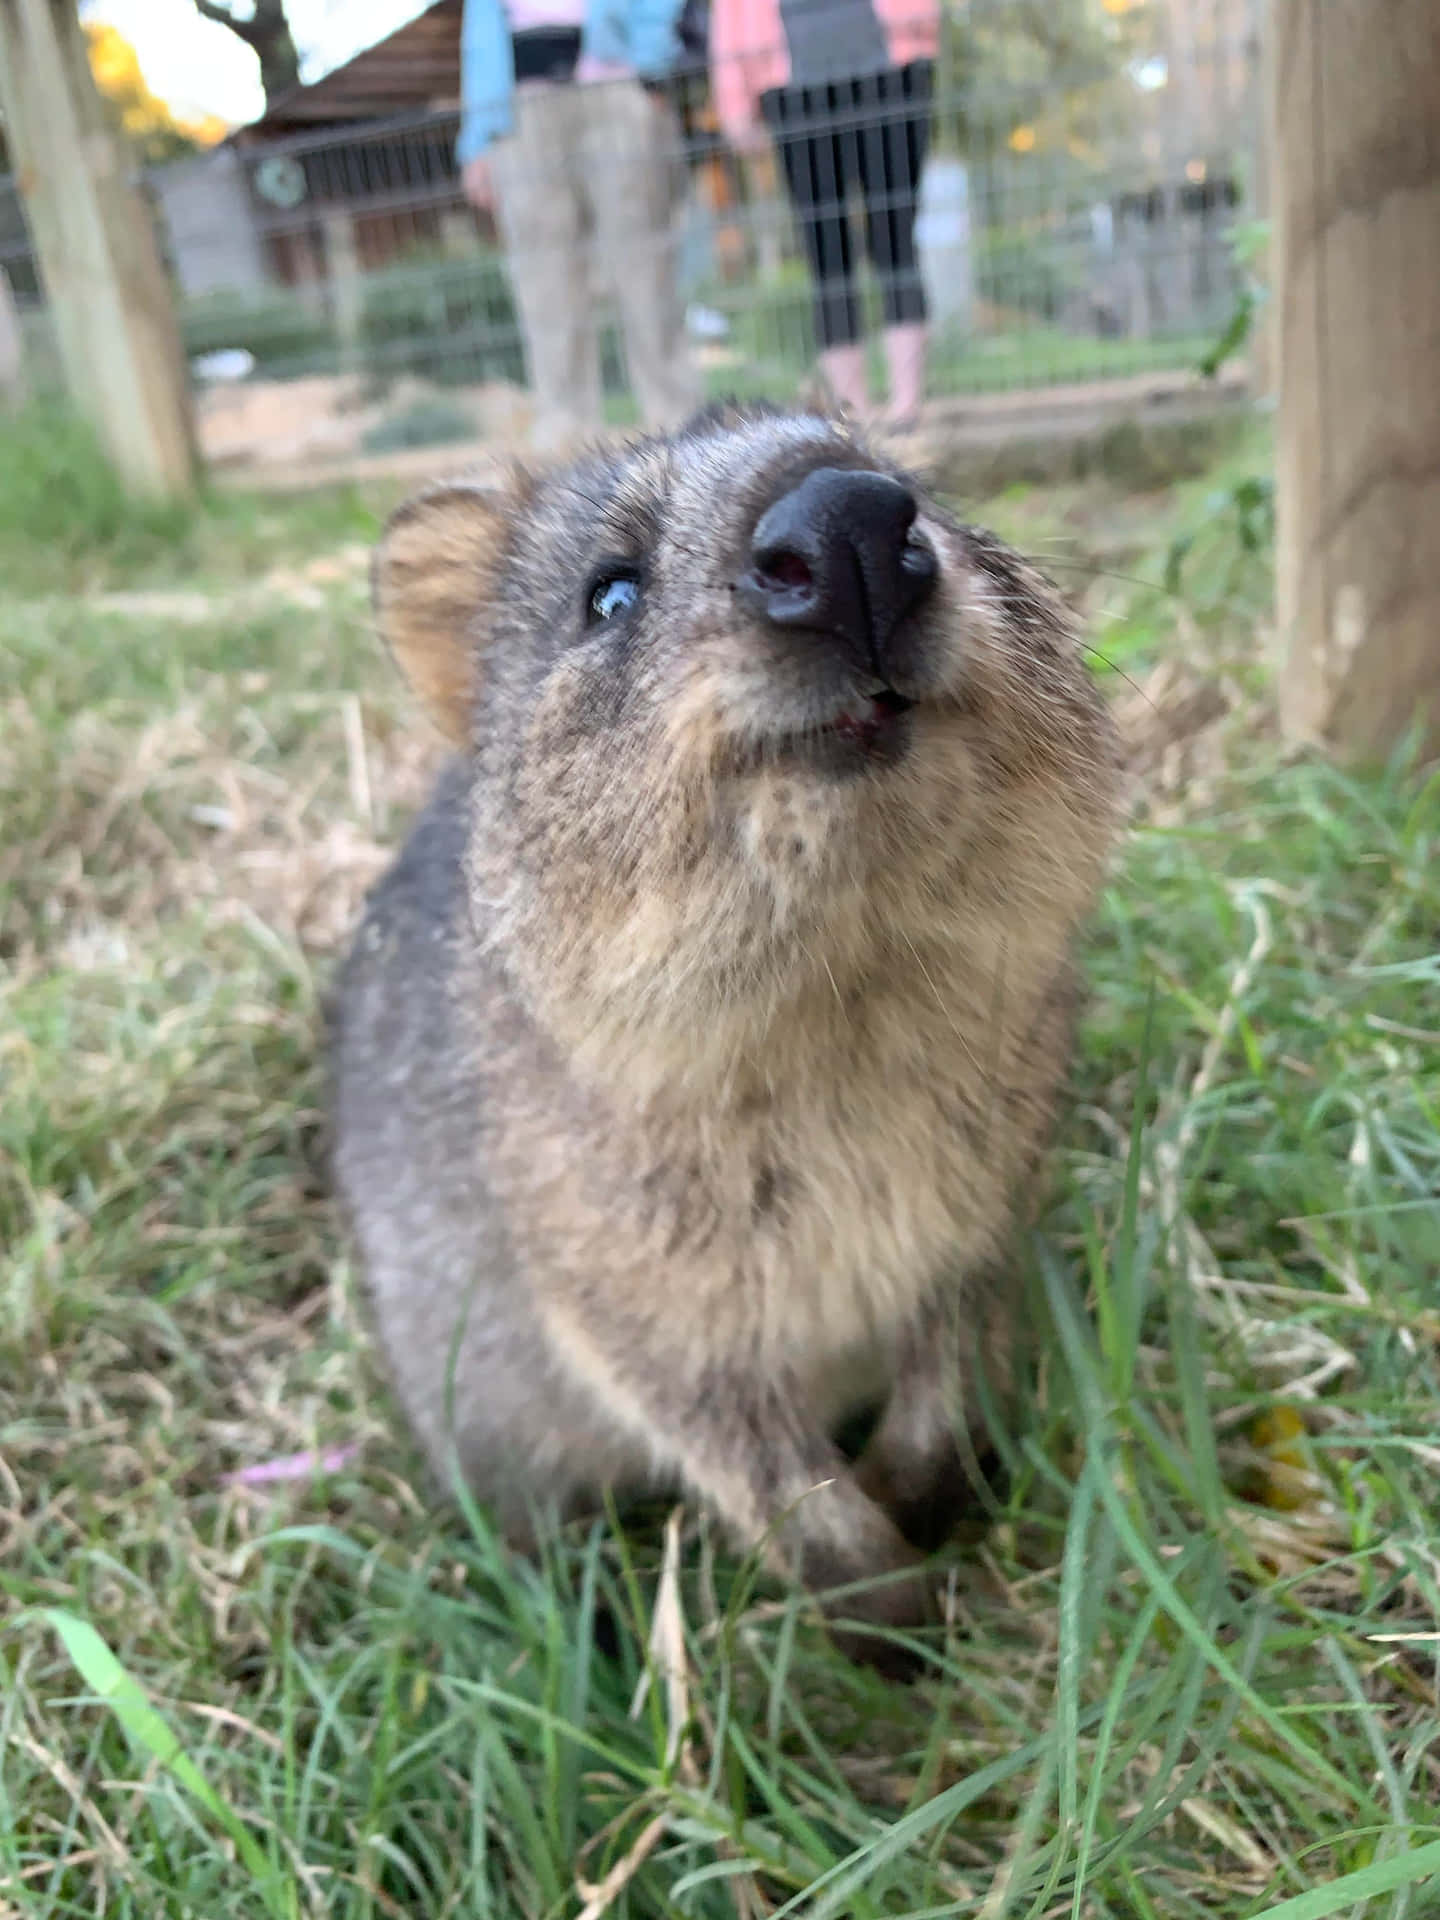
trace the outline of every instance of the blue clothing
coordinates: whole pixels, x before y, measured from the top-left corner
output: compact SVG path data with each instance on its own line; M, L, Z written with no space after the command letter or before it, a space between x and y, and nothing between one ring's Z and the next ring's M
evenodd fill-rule
M455 154L461 167L484 152L494 140L512 129L515 80L513 47L503 0L464 0L461 36L461 126ZM674 67L682 53L678 27L684 0L586 0L580 56L627 66L643 79L660 79Z

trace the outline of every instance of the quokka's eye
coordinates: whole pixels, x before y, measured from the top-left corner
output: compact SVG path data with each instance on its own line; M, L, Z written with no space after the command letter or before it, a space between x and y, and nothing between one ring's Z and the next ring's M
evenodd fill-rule
M591 589L588 604L588 620L592 625L612 621L635 606L641 596L641 584L638 574L633 570L611 569L598 576Z

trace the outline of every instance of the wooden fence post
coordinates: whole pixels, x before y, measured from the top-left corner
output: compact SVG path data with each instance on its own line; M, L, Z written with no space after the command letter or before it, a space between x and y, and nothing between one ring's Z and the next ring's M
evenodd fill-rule
M0 264L0 406L15 407L23 401L25 393L24 352L23 336L9 278L4 267Z
M342 372L353 373L359 370L363 356L364 290L361 274L355 217L348 209L338 209L322 215L322 236L332 321L339 347Z
M1355 760L1379 758L1418 721L1432 746L1440 746L1440 5L1425 0L1274 0L1271 21L1271 163L1279 397L1277 451L1277 615L1283 656L1280 687L1282 724L1290 738L1322 741Z
M188 382L171 292L149 209L129 178L126 158L106 125L90 71L74 0L0 0L0 96L11 153L73 398L94 424L118 470L135 491L159 497L184 496L195 483L195 444Z

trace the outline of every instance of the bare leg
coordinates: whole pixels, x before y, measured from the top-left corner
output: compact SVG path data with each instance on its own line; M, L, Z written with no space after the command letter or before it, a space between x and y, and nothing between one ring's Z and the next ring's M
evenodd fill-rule
M914 424L924 400L926 352L928 341L928 329L922 321L889 327L885 330L884 340L889 379L889 422L896 426Z
M820 354L820 366L833 396L841 405L857 415L865 413L868 403L868 387L864 346L856 344L829 348Z

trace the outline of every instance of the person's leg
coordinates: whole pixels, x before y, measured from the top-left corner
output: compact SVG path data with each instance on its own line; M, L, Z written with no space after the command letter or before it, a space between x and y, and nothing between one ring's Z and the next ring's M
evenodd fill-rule
M887 366L889 399L886 417L892 425L905 428L915 423L924 399L928 338L928 327L923 321L887 327L883 336Z
M866 371L846 204L845 154L842 139L836 132L833 88L787 89L769 98L768 111L813 283L814 324L821 368L834 399L854 412L863 412L867 402Z
M697 407L701 387L688 349L678 285L679 211L683 201L684 165L677 117L667 101L628 79L594 84L582 89L583 123L580 142L587 196L592 213L597 272L609 278L619 313L630 382L646 425L660 430L678 425Z
M555 445L594 431L602 423L598 351L587 274L587 255L574 140L573 86L525 86L517 89L514 132L494 145L491 163L497 217L525 345L527 364L536 400L538 446Z
M858 415L865 414L869 404L868 379L865 350L861 343L825 348L819 355L820 366L832 396L848 411Z
M913 237L920 181L928 141L931 77L928 63L917 63L866 82L866 114L859 142L859 165L865 195L867 243L880 282L886 323L885 346L889 384L889 418L896 424L909 424L916 418L923 400L928 332L925 294Z

